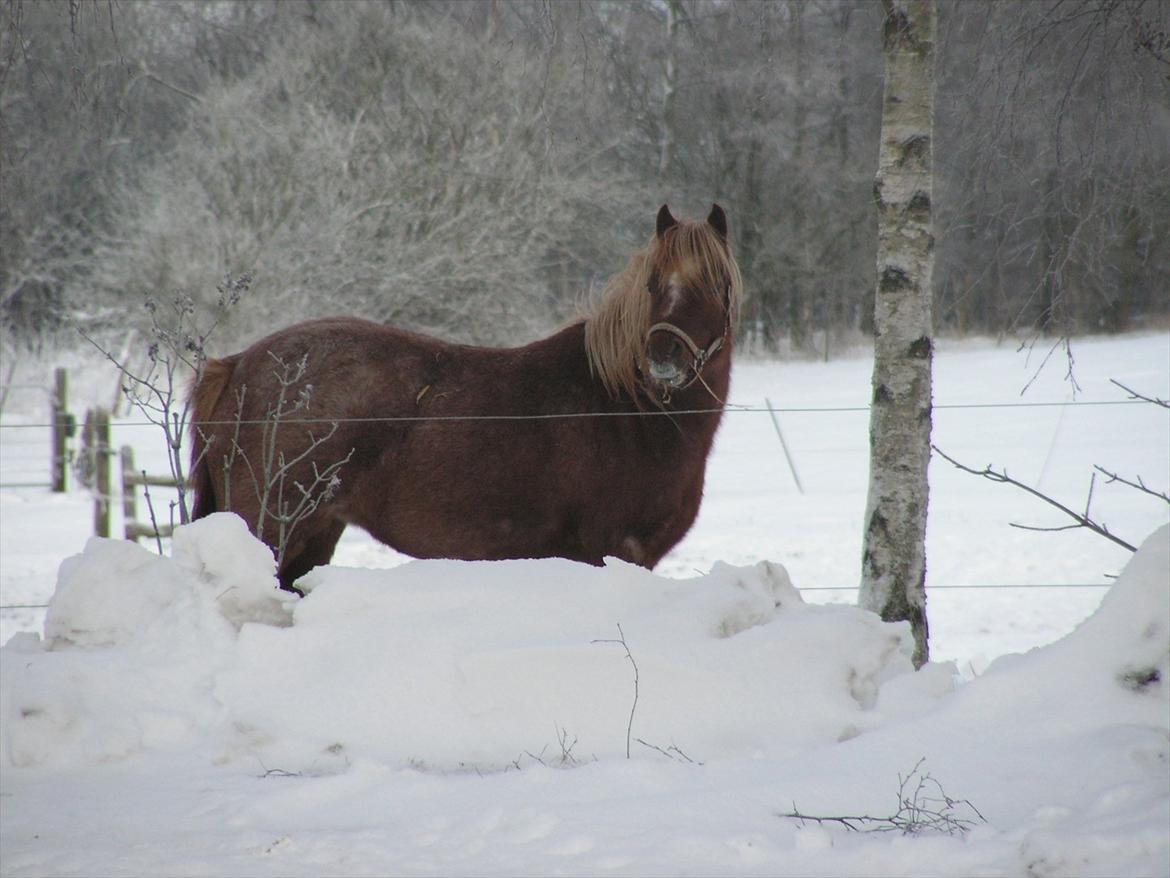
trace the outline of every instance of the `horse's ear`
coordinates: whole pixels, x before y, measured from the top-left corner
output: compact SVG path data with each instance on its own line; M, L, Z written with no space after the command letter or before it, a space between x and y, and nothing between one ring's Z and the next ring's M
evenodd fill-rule
M727 243L728 231L727 218L724 210L719 204L714 203L707 218L707 222L714 230L723 242Z
M677 225L677 220L671 213L667 204L663 204L658 212L656 222L656 234L659 239L671 228Z

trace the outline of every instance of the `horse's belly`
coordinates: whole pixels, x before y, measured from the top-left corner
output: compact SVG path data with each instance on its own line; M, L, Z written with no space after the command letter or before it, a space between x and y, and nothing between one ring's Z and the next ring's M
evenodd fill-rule
M526 505L513 510L500 509L484 503L471 503L455 505L421 502L399 506L374 521L356 521L376 538L399 551L417 558L451 558L465 560L496 560L516 558L553 557L581 558L580 544L567 534L563 516L552 510L538 510Z
M587 450L567 457L562 448L527 435L523 441L483 443L485 437L477 434L478 444L456 434L448 444L413 442L381 463L381 471L391 474L377 500L351 512L350 519L390 546L413 557L476 560L557 557L597 564L610 555L651 569L688 531L696 515L702 491L702 478L663 480L652 477L649 491L634 474L619 467L581 475L582 460L590 459ZM468 453L452 455L451 448L461 448Z

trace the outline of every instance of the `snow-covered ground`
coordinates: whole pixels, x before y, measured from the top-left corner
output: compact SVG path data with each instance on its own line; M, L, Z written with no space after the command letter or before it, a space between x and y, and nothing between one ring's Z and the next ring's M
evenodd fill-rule
M1098 476L1091 512L1122 538L1146 545L1137 556L1083 530L1043 533L1012 528L1009 522L1056 528L1069 521L1025 493L933 462L928 548L932 665L911 671L907 630L850 607L858 574L866 476L868 359L860 355L827 363L738 362L732 405L775 408L803 491L799 490L767 412L729 411L712 457L704 505L697 526L653 574L618 563L599 570L556 560L472 564L405 560L358 533L347 533L333 566L315 572L310 597L289 604L273 589L270 559L231 516L216 516L179 533L165 558L123 541L92 541L92 504L84 493L0 488L0 605L52 603L51 610L0 609L0 875L260 875L379 874L1170 875L1170 603L1168 504ZM943 342L936 361L935 444L969 466L995 465L1076 509L1084 509L1093 463L1164 492L1170 484L1170 414L1126 399L1110 378L1150 396L1170 397L1170 336L1159 333L1076 342L1076 400L1060 363L1051 363L1021 397L1039 359L987 342ZM927 774L919 804L946 792L969 833L862 833L781 815L891 817ZM27 430L0 430L0 482L23 480ZM150 471L165 469L153 429L119 424L113 442L131 442ZM114 379L93 368L74 373L74 399L107 401ZM3 423L44 421L37 404L11 401Z

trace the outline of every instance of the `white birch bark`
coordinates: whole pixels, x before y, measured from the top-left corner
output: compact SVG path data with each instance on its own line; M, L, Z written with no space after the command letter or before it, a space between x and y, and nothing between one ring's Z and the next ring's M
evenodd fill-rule
M874 188L879 220L877 271L874 320L875 354L870 431L871 452L860 604L888 621L910 620L914 636L916 667L929 660L925 586L925 537L928 497L927 469L930 457L932 336L931 281L933 254L931 203L935 12L934 0L883 0L885 77L879 166Z

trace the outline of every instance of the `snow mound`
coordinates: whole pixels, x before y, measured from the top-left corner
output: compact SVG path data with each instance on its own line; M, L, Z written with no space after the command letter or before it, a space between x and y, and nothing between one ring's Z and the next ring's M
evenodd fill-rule
M968 791L989 801L997 793L1014 792L997 815L1000 824L1025 826L1019 854L1028 874L1040 876L1079 874L1165 874L1170 864L1170 838L1164 830L1170 818L1170 582L1170 526L1162 526L1143 542L1093 615L1062 640L1023 655L1000 657L982 676L960 690L949 710L940 712L921 732L927 736L942 728L963 728L952 742L957 748L983 748L995 758L972 760L982 777L969 779Z
M1124 688L1166 701L1170 692L1170 533L1170 526L1163 526L1147 538L1103 600L1097 612L1086 620L1065 640L1066 646L1053 652L1063 659L1065 651L1074 650L1082 664L1096 666L1099 672L1109 676Z
M55 592L46 615L45 633L50 649L64 646L101 647L146 638L170 639L171 629L196 627L213 638L226 621L238 629L246 620L289 625L288 595L278 590L274 560L269 549L251 536L241 518L231 513L219 513L175 530L172 558L161 557L133 542L92 537L81 554L62 561Z
M222 512L176 531L173 558L160 557L132 542L92 537L81 554L67 559L60 566L57 588L47 611L44 643L33 635L16 636L5 648L0 671L0 750L11 764L99 762L126 757L144 748L176 745L215 721L218 706L206 696L217 673L230 659L239 625L250 619L274 625L291 623L285 595L277 589L272 553L249 534L242 519Z
M615 871L590 853L628 852L617 872L652 872L668 848L676 871L782 874L909 874L927 867L942 874L1165 875L1170 869L1170 693L1170 526L1158 530L1135 554L1094 616L1056 644L996 660L983 675L957 688L953 667L935 664L911 674L909 630L853 607L805 605L779 565L715 566L708 575L674 581L617 561L598 569L556 559L489 563L426 561L382 571L318 568L308 597L289 601L276 591L270 558L235 520L219 517L181 531L174 558L159 558L129 544L96 540L62 566L47 638L17 636L0 651L0 766L14 798L5 843L21 852L13 875L93 871L93 862L124 864L128 819L159 838L140 871L151 874L198 861L232 832L236 847L204 869L215 874L260 873L253 856L321 851L315 869L351 872L355 836L371 851L370 874L424 861L422 872L451 875L492 860L498 873ZM843 830L778 819L791 806L809 814L889 814L896 785L916 765L986 817L965 837L851 837ZM64 855L33 840L64 811L87 814L82 841ZM286 873L292 860L273 860L269 871ZM409 860L425 848L436 860Z
M632 709L632 748L678 746L694 758L793 752L810 744L851 736L874 722L870 710L882 681L911 670L909 630L856 609L806 606L777 564L738 568L720 564L707 576L685 581L665 579L638 567L612 560L603 570L557 559L484 563L428 561L382 571L323 568L314 573L311 593L297 605L291 629L248 626L240 633L239 660L219 677L216 692L254 742L261 742L281 764L304 764L329 753L447 766L503 767L522 754L556 753L561 731L578 741L577 758L623 755ZM636 664L638 703L633 706Z
M173 560L182 568L194 574L203 587L201 594L214 596L219 613L237 628L246 622L258 622L276 625L291 624L289 594L280 590L276 576L276 563L270 549L251 535L244 521L233 513L217 513L176 530L172 540Z
M1141 722L1161 718L1160 726L1170 725L1170 684L1167 679L1170 669L1170 526L1162 526L1144 541L1101 602L1098 609L1065 638L1022 655L1006 655L993 662L982 677L964 689L964 698L979 702L979 708L1000 711L1010 708L1014 719L1042 721L1049 729L1081 727L1085 716L1109 717L1113 722Z
M910 630L853 607L806 605L781 566L765 562L742 568L717 563L709 574L689 580L667 579L613 559L600 569L557 559L484 563L421 561L385 571L321 567L308 577L309 595L291 600L276 588L271 555L234 515L218 514L176 531L173 558L159 557L129 542L95 539L62 565L43 640L16 637L4 650L0 743L4 761L16 765L93 763L183 744L208 743L216 760L258 759L286 770L331 771L359 758L398 764L499 768L526 759L568 758L583 760L677 748L698 761L723 756L783 756L875 729L894 714L875 709L883 685L912 671ZM946 669L921 686L899 684L929 701L950 686Z
M1170 864L1170 837L1164 831L1170 816L1170 690L1166 677L1170 654L1170 526L1162 526L1142 543L1093 615L1063 639L1021 655L1002 656L984 674L960 688L915 722L915 728L891 727L859 741L851 763L838 749L836 765L864 770L878 751L906 766L925 756L936 770L944 771L948 789L971 799L995 826L1016 829L1020 872L1036 876L1113 874L1165 875Z

